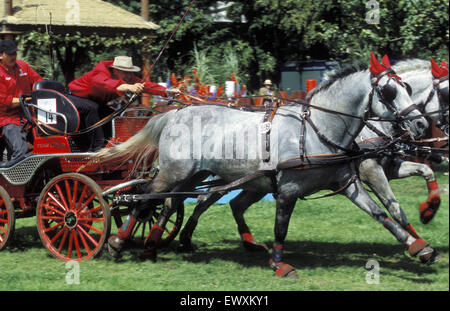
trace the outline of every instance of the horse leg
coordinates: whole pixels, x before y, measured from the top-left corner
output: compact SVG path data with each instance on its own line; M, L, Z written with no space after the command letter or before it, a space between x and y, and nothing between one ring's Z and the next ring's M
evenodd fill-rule
M263 250L268 251L268 247L263 243L256 241L252 235L251 232L246 223L243 215L248 207L262 199L267 193L250 192L244 190L236 197L230 201L230 206L237 225L239 233L245 249L251 251L261 251Z
M180 240L181 246L177 249L180 251L194 251L195 246L192 243L192 236L195 229L197 225L199 217L214 203L222 197L226 193L222 192L218 192L214 193L211 193L207 195L201 196L198 197L197 203L194 209L193 213L189 218L185 225L180 234ZM214 188L211 189L213 192Z
M121 251L127 240L129 240L135 227L137 223L137 219L139 214L143 209L153 207L150 205L160 204L159 200L148 200L136 204L130 207L131 212L130 212L125 221L118 230L118 233L109 237L107 245L109 254L115 258L119 257ZM137 193L146 193L147 189L154 188L163 187L163 181L160 181L157 176L154 181L157 181L137 188ZM166 178L160 178L164 180Z
M425 179L427 183L428 193L428 198L426 202L423 202L419 204L420 219L423 224L427 224L432 220L440 206L441 200L439 192L439 187L432 170L428 165L424 164L407 161L399 161L392 172L392 176L395 178L402 178L412 176L421 176Z
M149 233L144 242L146 250L141 257L143 259L149 259L156 262L157 249L161 240L164 230L166 224L172 214L177 211L177 210L184 200L184 198L173 197L165 200L165 203L157 220L151 229ZM207 172L201 172L183 181L173 188L172 192L176 192L193 190L196 186L198 184L206 178L210 174Z
M382 166L378 164L377 160L373 159L368 159L361 162L359 169L361 181L367 184L388 210L393 219L398 223L410 234L416 239L420 238L413 227L408 221L405 214L392 191Z
M272 253L271 257L269 261L270 266L275 272L277 276L281 277L298 278L297 274L292 266L283 262L283 249L284 243L288 230L289 223L297 198L287 197L286 199L280 192L276 202L276 214L275 225L274 229L275 241L273 244Z
M427 242L420 238L415 238L391 219L387 215L373 200L364 188L360 180L357 179L347 187L342 193L343 195L347 196L350 200L367 213L373 218L379 222L396 237L398 241L408 247L409 254L414 257L418 256L422 263L430 264L438 261L439 257L436 251L429 246Z

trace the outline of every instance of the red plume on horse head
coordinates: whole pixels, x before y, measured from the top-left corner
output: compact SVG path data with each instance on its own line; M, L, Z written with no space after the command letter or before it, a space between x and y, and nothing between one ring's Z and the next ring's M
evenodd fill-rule
M383 72L386 71L387 68L391 68L390 62L388 56L386 55L383 57L381 65L379 62L376 58L372 51L371 53L370 64L370 70L373 74L373 75L377 76Z
M433 77L438 79L444 77L448 75L449 71L448 72L448 67L445 61L442 62L441 66L438 65L432 57L430 59L431 64L431 68Z

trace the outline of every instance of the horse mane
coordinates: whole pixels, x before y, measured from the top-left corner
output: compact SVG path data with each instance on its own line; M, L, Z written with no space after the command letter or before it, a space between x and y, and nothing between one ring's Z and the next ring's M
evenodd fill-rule
M392 66L392 67L397 74L400 75L406 72L422 70L430 70L431 66L431 65L430 61L415 58L413 59L407 59L399 61Z
M367 70L368 68L367 64L360 62L349 65L345 65L337 71L327 76L323 82L319 84L320 85L309 92L306 98L308 100L314 95L319 92L323 91L327 89L336 82L350 75L358 72Z

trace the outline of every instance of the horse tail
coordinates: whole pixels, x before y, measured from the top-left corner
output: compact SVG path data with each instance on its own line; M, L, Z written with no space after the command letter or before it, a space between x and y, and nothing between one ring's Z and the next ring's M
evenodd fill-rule
M133 168L130 175L137 172L138 168L142 173L147 169L158 159L158 147L161 134L174 110L154 116L150 119L143 129L141 130L124 142L112 145L99 151L92 156L95 162L113 162L123 164L131 160L133 161Z

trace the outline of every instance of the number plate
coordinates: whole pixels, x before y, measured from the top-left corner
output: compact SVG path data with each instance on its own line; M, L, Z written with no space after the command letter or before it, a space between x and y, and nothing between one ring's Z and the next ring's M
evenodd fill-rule
M56 112L56 98L48 98L46 99L38 99L37 102L37 106L40 108L47 110L47 111ZM56 115L48 113L44 111L40 110L38 110L38 121L39 121L46 124L57 124L57 120Z

